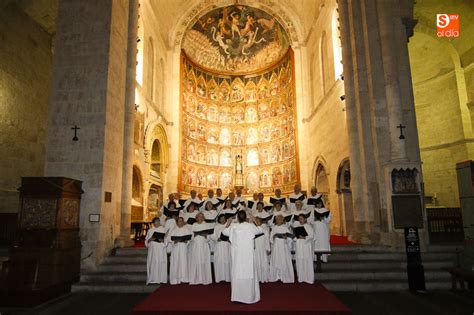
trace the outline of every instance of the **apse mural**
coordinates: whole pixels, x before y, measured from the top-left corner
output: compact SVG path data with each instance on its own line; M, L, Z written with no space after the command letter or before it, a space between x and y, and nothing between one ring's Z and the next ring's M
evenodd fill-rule
M182 78L181 99L181 146L180 191L187 192L193 189L203 192L208 188L220 187L227 193L235 187L235 175L238 168L243 173L244 191L246 195L259 191L269 194L276 188L280 188L285 193L290 193L295 183L299 182L298 173L296 138L296 108L294 100L293 67L291 48L279 62L262 73L252 76L230 76L211 72L197 66L183 54L181 73Z
M196 63L210 70L222 73L233 73L246 74L260 70L274 64L280 60L288 50L289 46L288 36L278 21L266 12L258 9L242 5L233 5L222 8L218 8L201 17L185 34L182 47L187 55ZM209 82L206 90L202 81L198 81L196 87L198 96L207 97L209 93L211 99L216 100L220 96L224 100L241 101L244 97L248 99L255 98L257 92L255 88L244 91L244 85L234 84L230 90L222 91L219 96L216 92L217 87ZM269 85L268 90L274 87Z

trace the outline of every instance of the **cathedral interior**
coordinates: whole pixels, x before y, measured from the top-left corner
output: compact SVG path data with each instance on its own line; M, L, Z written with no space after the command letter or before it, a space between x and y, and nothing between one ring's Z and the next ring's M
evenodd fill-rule
M278 188L287 197L299 183L306 194L315 186L333 215L330 235L344 237L357 244L405 249L404 226L418 226L422 252L437 244L464 245L472 255L473 217L458 163L474 160L474 1L450 2L431 0L352 1L348 0L112 0L94 2L67 0L4 0L0 5L0 245L9 246L15 242L22 207L22 177L71 178L83 182L77 223L81 247L80 270L94 271L115 249L132 245L136 226L155 217L169 194L178 192L186 199L193 189L205 197L208 190L221 188L225 196L240 186L246 199L261 191L268 199ZM442 13L460 14L460 37L437 37L436 15ZM31 226L48 224L47 206L20 221Z

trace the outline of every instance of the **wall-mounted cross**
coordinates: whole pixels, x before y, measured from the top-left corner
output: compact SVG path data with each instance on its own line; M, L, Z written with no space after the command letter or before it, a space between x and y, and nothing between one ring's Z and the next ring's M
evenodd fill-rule
M81 129L76 125L72 128L70 129L74 130L74 136L72 140L73 141L78 141L77 132L77 130Z
M400 134L399 139L405 139L405 137L403 133L403 129L407 128L405 127L407 126L404 126L401 124L396 127L399 129L400 129Z

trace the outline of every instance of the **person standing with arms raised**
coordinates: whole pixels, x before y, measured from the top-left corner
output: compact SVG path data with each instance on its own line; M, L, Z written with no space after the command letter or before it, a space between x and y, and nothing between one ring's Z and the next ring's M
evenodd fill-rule
M255 235L264 233L262 228L247 222L247 213L244 211L239 211L237 215L238 222L231 225L232 221L228 220L226 227L222 232L224 235L228 236L231 243L231 257L232 261L231 266L231 301L249 304L255 303L260 300L260 295L259 284L254 263L254 241Z

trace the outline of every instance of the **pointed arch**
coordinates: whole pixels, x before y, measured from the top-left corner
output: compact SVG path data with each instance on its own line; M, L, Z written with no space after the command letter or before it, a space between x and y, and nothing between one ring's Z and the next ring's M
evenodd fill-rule
M156 149L156 140L159 144L159 154L160 172L166 173L169 163L169 146L166 133L164 127L158 122L153 122L148 125L145 132L145 149L148 153L148 163L150 163L150 167L152 167L153 158L152 151L154 144Z
M146 62L148 70L148 77L147 75L148 82L147 87L149 95L151 100L155 100L155 71L155 51L153 41L151 37L149 37L148 40L148 45L147 62Z

